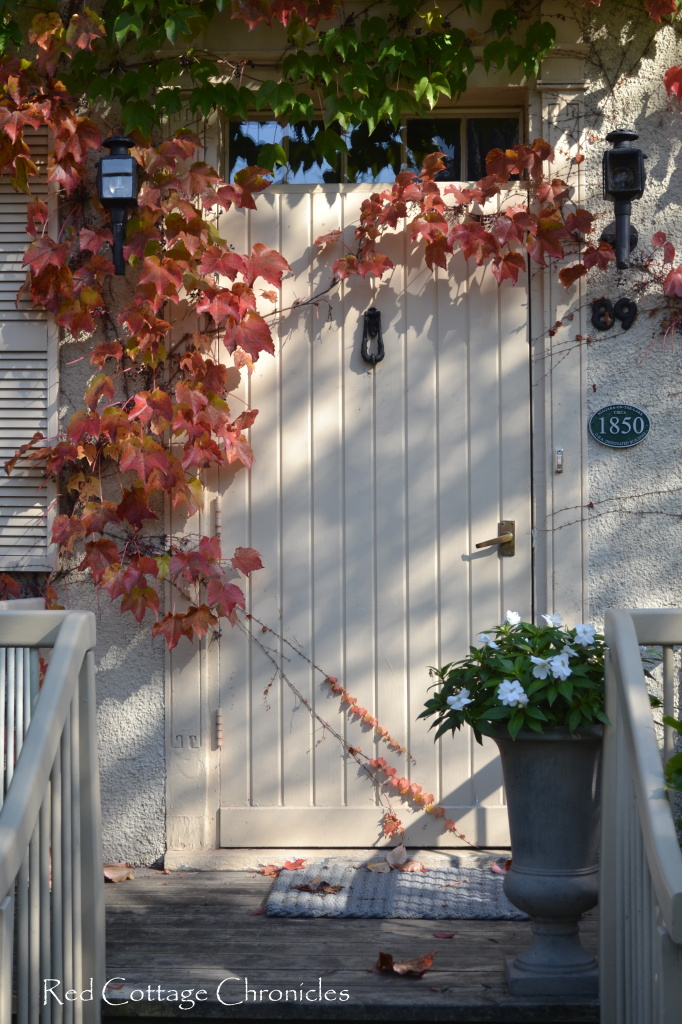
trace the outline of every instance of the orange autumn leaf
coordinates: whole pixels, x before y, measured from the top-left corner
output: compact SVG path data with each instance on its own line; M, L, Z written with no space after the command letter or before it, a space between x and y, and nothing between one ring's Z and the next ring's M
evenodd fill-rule
M380 952L375 968L380 973L396 974L402 976L422 977L432 966L436 953L433 951L426 954L403 961L396 961L391 953Z

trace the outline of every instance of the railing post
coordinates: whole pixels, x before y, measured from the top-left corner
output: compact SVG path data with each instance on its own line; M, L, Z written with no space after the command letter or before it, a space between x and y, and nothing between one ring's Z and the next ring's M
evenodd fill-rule
M99 797L99 770L96 719L96 701L94 659L94 652L88 650L81 671L79 685L80 727L80 785L83 813L81 817L81 867L83 930L83 956L82 965L84 984L88 985L93 978L93 1001L84 1004L85 1021L89 1024L99 1024L101 1016L101 994L105 980L105 916L100 804Z
M600 858L599 926L600 936L600 954L599 961L601 1024L624 1024L615 1017L616 969L615 942L615 924L617 912L615 874L617 870L614 859L620 857L615 838L617 830L616 819L617 809L614 802L602 799L602 828ZM615 781L617 749L615 683L615 669L610 652L607 651L605 662L605 710L612 724L604 727L602 772L602 794L611 792ZM608 865L608 871L604 871L604 865Z
M0 1024L12 1024L12 975L13 953L14 919L14 895L8 895L0 904Z

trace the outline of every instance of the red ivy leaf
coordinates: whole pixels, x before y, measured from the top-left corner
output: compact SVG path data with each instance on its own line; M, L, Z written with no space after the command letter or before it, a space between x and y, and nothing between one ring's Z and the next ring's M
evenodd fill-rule
M587 271L596 265L601 271L607 268L610 261L615 259L615 252L609 243L605 242L601 242L598 248L590 246L583 252L583 261Z
M502 258L493 258L491 266L492 272L500 285L506 279L511 280L513 284L517 284L519 272L527 269L526 260L520 252L510 252L505 254Z
M661 22L663 16L677 13L677 0L647 0L646 5L646 11L651 19L659 23Z
M122 612L131 611L138 622L140 623L149 609L156 615L158 615L159 609L159 596L155 590L151 587L134 587L129 594L124 595L122 599L120 608Z
M91 43L93 39L102 38L106 35L104 23L95 12L86 7L81 12L73 15L67 28L65 40L68 48L91 49Z
M289 265L283 256L263 243L256 243L252 248L251 256L245 259L244 281L250 287L258 276L262 278L268 283L279 288L282 282L283 273L292 271Z
M245 575L249 575L253 571L263 568L263 564L259 554L254 548L238 547L235 551L234 557L230 560L230 564Z
M101 397L104 397L110 401L114 398L114 386L112 378L103 373L98 373L92 380L86 389L84 399L87 406L93 413Z
M663 284L663 291L665 295L671 297L675 296L682 297L682 266L678 266L669 272Z
M22 262L22 266L26 266L30 268L33 274L38 275L49 266L61 267L66 260L68 252L66 244L58 244L48 237L41 237L30 244L27 249Z
M95 584L99 584L106 569L112 564L119 561L120 555L118 547L111 539L101 538L95 541L86 542L85 547L86 554L78 568L80 572L90 567Z
M155 623L152 627L152 636L163 636L166 641L169 650L174 649L185 632L184 627L184 616L176 613L168 612L163 619Z
M590 232L592 228L594 217L590 212L579 207L574 213L570 213L566 218L566 229L572 233L577 232L584 235Z
M664 85L669 96L674 96L678 101L682 99L682 66L673 66L668 68L664 75Z
M61 514L56 517L53 523L52 530L52 541L65 548L69 552L73 552L73 548L74 542L84 538L87 529L81 519L64 514Z
M577 280L583 276L585 276L587 272L585 265L581 263L578 263L562 269L559 273L559 279L561 283L565 288L569 288Z
M21 597L21 587L19 583L6 573L0 574L0 599L17 599Z
M190 606L184 618L184 627L183 631L191 640L193 634L199 637L205 636L209 628L218 625L218 619L206 604L202 604L199 606Z
M149 508L143 488L134 486L130 489L124 490L122 499L116 509L117 515L137 529L141 528L145 519L158 519L157 515Z
M212 245L205 250L200 263L200 272L205 275L213 273L228 277L230 280L234 280L238 273L246 274L246 264L244 258L231 250L226 251L218 245Z
M231 583L227 583L221 579L210 579L207 588L207 598L210 604L215 607L218 614L227 617L233 624L236 619L236 611L238 607L245 609L245 599L242 590L237 586Z
M275 351L270 329L266 321L257 312L249 311L240 322L235 316L228 316L224 341L229 353L234 352L236 348L240 348L256 361L261 351L274 355Z

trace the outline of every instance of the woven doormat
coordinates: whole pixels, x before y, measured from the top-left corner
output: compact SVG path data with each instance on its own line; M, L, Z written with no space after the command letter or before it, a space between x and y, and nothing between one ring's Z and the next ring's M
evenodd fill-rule
M283 917L406 918L433 920L450 919L525 920L528 916L512 905L503 893L503 876L492 873L489 867L432 868L423 873L393 870L387 873L380 873L345 863L339 864L320 862L296 871L282 871L274 883L266 905L266 915ZM297 888L303 885L314 891ZM325 892L336 887L338 891Z

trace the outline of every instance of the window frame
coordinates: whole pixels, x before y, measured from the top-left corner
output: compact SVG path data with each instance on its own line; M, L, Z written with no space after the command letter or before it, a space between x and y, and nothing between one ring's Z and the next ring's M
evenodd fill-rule
M460 178L450 180L462 182L468 181L465 175L468 161L468 148L467 125L470 120L482 119L517 118L519 127L518 138L519 143L527 142L527 112L525 107L517 105L500 107L473 106L435 108L428 120L460 120L460 169L464 172ZM341 152L341 182L299 182L273 181L272 188L297 186L318 187L337 187L341 185L390 185L392 181L346 181L347 167L347 155ZM401 133L401 160L400 171L413 169L407 166L407 152L406 125L409 120L419 120L418 117L404 116L397 131ZM230 164L229 139L229 127L226 118L223 128L224 143L223 150L225 180L233 180ZM250 115L246 123L266 123L275 119L266 112ZM288 137L282 140L282 148L288 153L289 141ZM233 118L232 122L245 119Z

